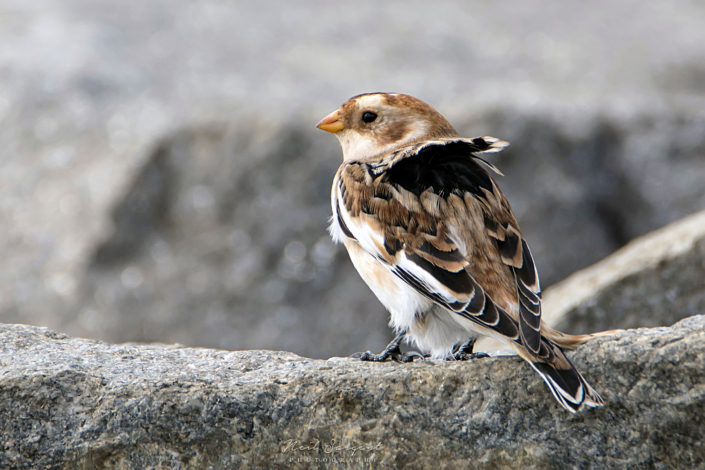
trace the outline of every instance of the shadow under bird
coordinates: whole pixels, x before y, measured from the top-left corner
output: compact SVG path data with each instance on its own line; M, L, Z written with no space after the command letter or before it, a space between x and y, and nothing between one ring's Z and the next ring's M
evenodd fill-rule
M484 334L508 344L540 374L559 403L571 412L604 404L600 396L585 380L562 351L588 341L593 335L566 335L551 328L541 321L541 288L535 264L508 201L488 171L502 174L479 155L501 151L508 143L492 137L461 138L451 124L431 106L411 96L393 93L371 93L353 97L318 123L317 128L336 134L342 147L344 161L334 178L331 197L333 215L329 231L336 242L343 242L357 271L390 313L390 325L398 335L381 354L361 353L361 361L410 361L421 354L401 352L399 346L403 340L435 358L466 360L484 355L473 351L475 339Z

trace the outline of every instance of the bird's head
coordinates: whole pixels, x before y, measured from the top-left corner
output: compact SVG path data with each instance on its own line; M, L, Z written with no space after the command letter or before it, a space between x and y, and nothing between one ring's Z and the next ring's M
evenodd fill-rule
M391 151L398 147L421 140L458 137L457 133L450 123L432 107L420 100L408 95L392 93L371 93L353 96L339 108L318 123L318 128L335 134L340 141L345 161L352 159L359 160L369 158Z

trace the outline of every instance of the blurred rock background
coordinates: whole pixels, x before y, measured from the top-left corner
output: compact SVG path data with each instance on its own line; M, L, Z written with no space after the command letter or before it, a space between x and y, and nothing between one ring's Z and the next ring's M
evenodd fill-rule
M314 129L315 123L353 94L371 91L400 91L426 100L451 120L464 136L490 135L511 141L512 147L491 159L507 175L500 181L531 244L545 287L599 260L635 237L705 207L705 6L697 2L525 2L510 4L487 2L288 2L203 1L3 0L0 9L0 322L46 326L73 335L112 341L158 341L231 349L282 349L317 358L383 348L389 337L386 313L359 278L343 250L328 241L329 185L342 157L336 138Z

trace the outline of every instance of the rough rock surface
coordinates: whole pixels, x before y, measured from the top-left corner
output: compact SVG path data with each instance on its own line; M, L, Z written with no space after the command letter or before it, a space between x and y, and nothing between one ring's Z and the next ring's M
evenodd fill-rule
M612 329L671 325L684 317L705 314L705 210L635 240L617 252L587 269L580 271L547 291L545 297L545 310L549 315L549 321L563 331L574 333L587 333Z
M17 325L0 326L0 468L253 468L659 468L705 468L705 316L696 316L682 321L672 327L626 331L593 341L574 352L574 362L605 399L606 406L572 415L559 406L538 376L518 357L498 357L463 363L368 364L349 359L309 360L290 353L266 351L224 351L141 344L112 345L90 340L74 339L40 328Z

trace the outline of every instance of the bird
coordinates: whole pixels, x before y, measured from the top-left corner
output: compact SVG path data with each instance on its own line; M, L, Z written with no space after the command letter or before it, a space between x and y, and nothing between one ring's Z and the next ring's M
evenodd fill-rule
M510 144L490 136L462 138L446 118L422 100L400 93L375 92L353 96L317 124L317 128L335 134L341 146L344 160L334 177L331 194L332 217L329 231L334 241L343 244L360 276L390 313L389 324L397 334L381 354L358 353L359 360L409 362L419 358L470 360L488 355L472 352L476 339L484 334L510 346L541 376L558 402L570 412L603 405L603 400L565 356L563 349L573 348L589 340L593 335L567 335L547 326L541 319L541 291L539 275L530 250L507 200L491 173L502 177L502 172L482 157L502 150ZM423 352L401 353L400 345L404 341Z

